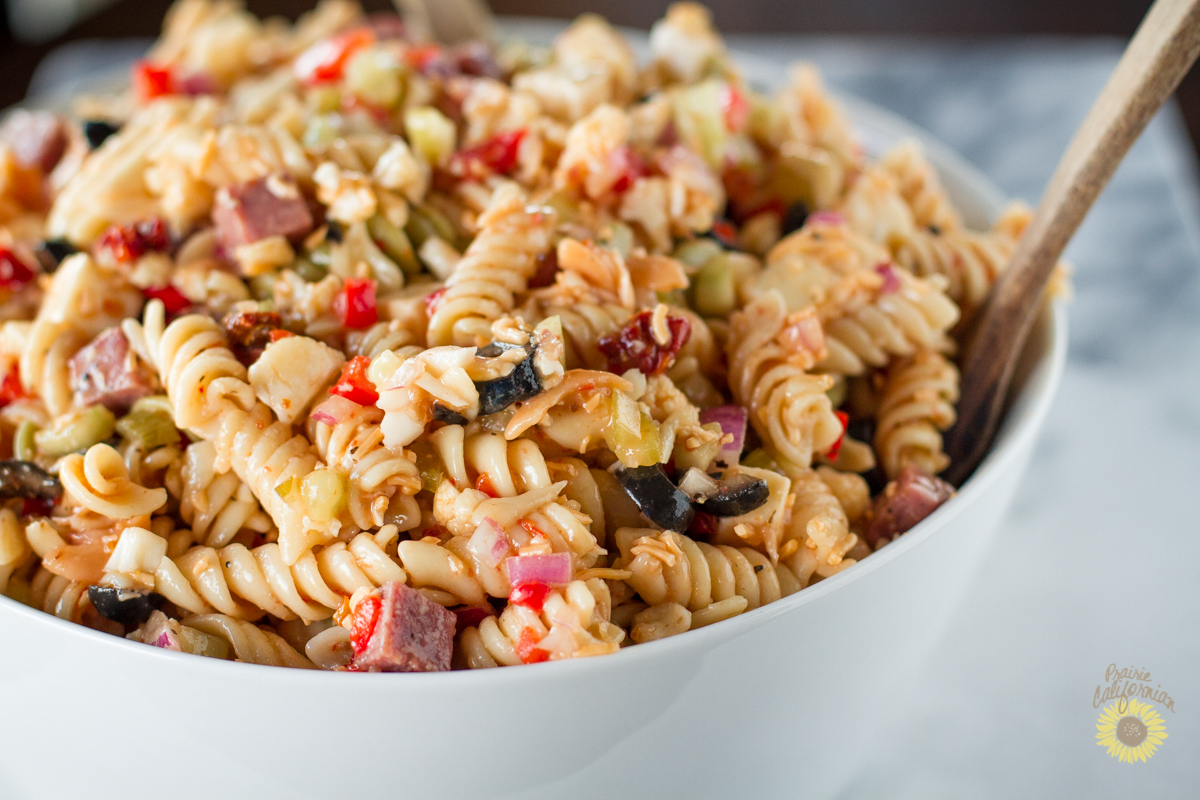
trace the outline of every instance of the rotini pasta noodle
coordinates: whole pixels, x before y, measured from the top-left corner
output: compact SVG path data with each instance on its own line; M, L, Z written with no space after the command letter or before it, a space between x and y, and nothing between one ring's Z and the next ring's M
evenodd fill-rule
M368 16L351 0L326 0L294 24L260 20L227 0L178 0L128 92L87 100L80 118L41 112L30 119L53 140L0 142L0 246L7 266L0 306L0 590L15 600L128 641L243 662L357 671L497 667L598 655L724 621L846 570L902 531L876 535L890 503L916 479L949 496L933 475L947 466L941 435L955 419L958 341L1028 223L1028 210L1011 209L987 232L969 229L920 146L906 141L872 163L812 65L793 65L785 88L769 98L745 82L703 6L676 2L652 28L646 64L613 26L588 14L568 26L548 52L472 41L441 50L423 45L422 20Z

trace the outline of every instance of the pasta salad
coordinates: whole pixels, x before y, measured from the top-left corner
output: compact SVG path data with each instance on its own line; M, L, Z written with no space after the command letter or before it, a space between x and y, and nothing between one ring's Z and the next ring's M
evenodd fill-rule
M157 41L118 95L78 98L72 115L17 109L0 128L0 592L52 615L154 647L260 664L356 671L431 671L516 665L609 653L725 620L829 578L896 539L950 497L941 434L956 420L956 337L980 305L1030 217L1015 205L988 230L968 230L915 142L869 161L811 65L793 65L783 88L770 96L745 82L702 6L677 2L652 29L647 64L603 18L581 16L546 49L518 43L416 41L399 16L366 14L349 0L325 0L294 24L256 18L225 0L177 0Z

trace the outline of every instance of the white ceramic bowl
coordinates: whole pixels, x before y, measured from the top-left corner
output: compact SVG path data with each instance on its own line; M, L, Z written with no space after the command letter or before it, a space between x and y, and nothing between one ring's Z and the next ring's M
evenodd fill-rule
M478 798L725 798L835 795L862 762L859 742L894 707L1002 517L1030 455L1065 361L1065 314L1048 308L1029 341L1020 385L999 440L985 463L959 494L902 538L851 568L807 590L726 622L605 657L498 670L436 674L332 674L235 664L163 651L82 628L0 597L0 799L17 800L52 798L219 798L241 800L411 797L471 800ZM911 125L866 103L845 100L869 150L876 152L901 137L919 137L969 222L981 226L1000 211L1001 196L986 179ZM781 70L748 57L741 61L751 77L771 85Z

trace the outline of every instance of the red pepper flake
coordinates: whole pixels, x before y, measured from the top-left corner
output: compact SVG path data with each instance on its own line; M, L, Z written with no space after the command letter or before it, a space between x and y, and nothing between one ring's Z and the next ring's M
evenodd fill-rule
M356 657L362 654L375 630L381 615L382 601L380 597L374 596L368 596L361 599L354 609L351 632L351 640L354 651Z
M456 616L456 635L461 634L462 631L469 627L478 627L485 618L495 616L493 609L489 606L465 606L452 609Z
M609 158L612 169L618 176L612 186L612 191L619 194L626 191L639 179L649 174L649 167L643 159L632 149L627 144L613 151Z
M268 336L270 342L273 343L282 339L295 336L295 334L288 330L280 328L276 328L271 330Z
M690 324L686 318L667 315L666 325L670 334L670 341L665 345L659 345L652 332L653 311L645 310L634 316L618 331L598 339L597 347L608 359L608 371L619 374L634 368L649 376L663 374L674 362L675 356L690 337Z
M705 539L713 536L717 533L718 525L718 517L712 514L706 512L698 511L693 518L692 522L689 527L688 533L694 537Z
M526 626L521 632L516 647L517 653L524 664L540 663L549 660L549 653L536 646L540 640L535 629Z
M548 538L544 532L532 521L527 519L521 519L518 524L532 536L544 538Z
M193 304L176 287L169 285L142 288L141 292L147 300L157 299L162 301L168 314L177 314L189 308Z
M328 38L318 41L298 56L293 65L293 72L301 82L311 85L337 81L342 78L346 65L357 52L373 44L376 39L374 32L369 28L362 27L352 29Z
M112 225L102 235L97 246L97 254L106 254L114 263L121 264L132 262L147 252L168 250L170 243L169 232L163 220L156 217L125 225Z
M3 407L18 399L26 397L24 390L19 378L19 370L18 365L14 362L10 367L0 384L0 407Z
M559 268L556 249L553 248L546 252L536 256L536 270L534 275L528 282L528 289L540 288L553 285Z
M334 307L346 328L354 330L364 329L376 323L378 319L378 312L376 302L376 285L374 279L347 278L342 292L335 296Z
M499 133L479 144L455 153L449 166L450 172L461 177L486 177L488 173L506 174L516 168L519 146L526 134L525 129Z
M842 432L824 456L831 461L836 460L842 447L848 426L849 418L847 413L839 410L834 412L842 426Z
M367 375L370 364L370 359L364 356L356 356L349 361L345 365L338 381L330 390L330 394L338 395L363 406L373 406L379 398L378 393Z
M436 312L440 304L442 298L448 290L446 286L431 293L424 298L424 302L427 316L431 318Z
M428 44L411 47L404 53L404 60L411 66L421 72L422 72L435 60L444 58L443 50L440 45L434 44Z
M0 289L12 291L18 290L34 280L37 274L12 251L6 248L0 248Z
M475 489L493 498L499 497L499 493L492 483L487 473L480 473L477 478L475 484Z
M749 105L743 94L735 86L727 85L721 90L720 101L726 129L732 132L738 132L744 129L749 119Z
M717 219L713 224L710 230L710 235L727 248L737 248L738 244L738 233L736 228L730 221L722 219Z
M173 94L175 90L175 82L171 66L158 67L145 60L141 60L135 63L132 73L132 83L136 93L141 101L145 102L163 96Z
M23 516L50 516L53 508L53 502L39 498L24 498L21 514Z
M536 613L540 613L551 590L551 586L538 582L523 583L513 587L510 593L509 599L511 603L528 608Z

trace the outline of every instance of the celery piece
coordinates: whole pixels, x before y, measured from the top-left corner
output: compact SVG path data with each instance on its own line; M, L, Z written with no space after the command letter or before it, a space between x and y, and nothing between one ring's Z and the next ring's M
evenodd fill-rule
M327 114L338 111L342 104L342 93L340 89L334 86L319 86L310 90L306 97L307 103L313 114Z
M833 408L839 408L846 399L847 391L847 384L844 376L836 375L834 384L826 393L830 401Z
M83 450L112 436L115 428L115 418L111 411L103 406L98 405L57 418L50 427L33 434L38 451L50 457L57 457Z
M456 147L456 131L454 123L437 109L430 106L417 106L406 110L404 114L404 123L408 139L414 150L432 165L445 166Z
M276 494L282 499L287 499L291 493L296 483L296 479L293 477L281 482L275 487Z
M341 476L332 469L318 468L304 477L300 483L300 489L309 517L318 524L325 524L334 519L345 505L345 485Z
M295 260L290 268L305 281L309 283L315 283L325 278L328 273L328 268L324 265L320 265L307 258L300 257Z
M39 430L37 425L28 419L20 423L14 434L13 447L14 456L17 460L26 461L32 461L36 451L36 446L34 440L35 433Z
M315 115L310 119L302 136L302 144L307 148L317 148L332 142L341 136L342 119L340 115L335 113Z
M177 633L182 652L225 660L230 657L230 646L225 640L184 625L180 625Z
M727 317L736 306L737 296L733 270L727 254L723 253L712 259L693 277L690 292L692 307L703 316L712 317Z
M273 297L275 284L278 279L279 275L275 270L250 277L248 281L251 295L255 300L262 301Z
M698 238L681 243L673 252L672 256L686 265L692 273L700 269L712 259L723 252L719 244L710 238Z
M437 237L442 239L453 246L457 242L458 236L453 226L440 211L427 205L415 206L410 210L409 219L404 231L413 245L418 249L430 238Z
M768 453L760 448L752 451L740 462L742 466L761 469L775 469L776 465L774 461Z
M620 221L611 223L610 228L610 234L605 244L619 252L623 258L627 258L635 243L634 232L630 226Z
M413 444L412 449L416 457L416 462L423 489L430 492L435 492L445 477L443 466L440 458L427 442L419 441Z
M352 94L373 105L386 109L391 108L398 104L402 97L404 89L400 64L392 53L382 48L372 47L360 51L351 58L344 70L343 87Z
M368 231L372 239L401 269L409 277L417 275L421 272L421 265L414 252L412 245L404 231L393 224L381 214L376 214L367 221Z
M719 170L723 167L728 134L721 102L722 82L710 79L678 92L674 99L673 118L681 140L693 150L701 154L710 166Z
M155 410L144 409L140 410L135 409L115 423L116 431L126 439L135 443L144 452L149 452L160 447L177 443L180 437L170 414Z
M328 267L332 261L332 244L327 238L327 240L309 252L307 258L311 262L320 267Z

